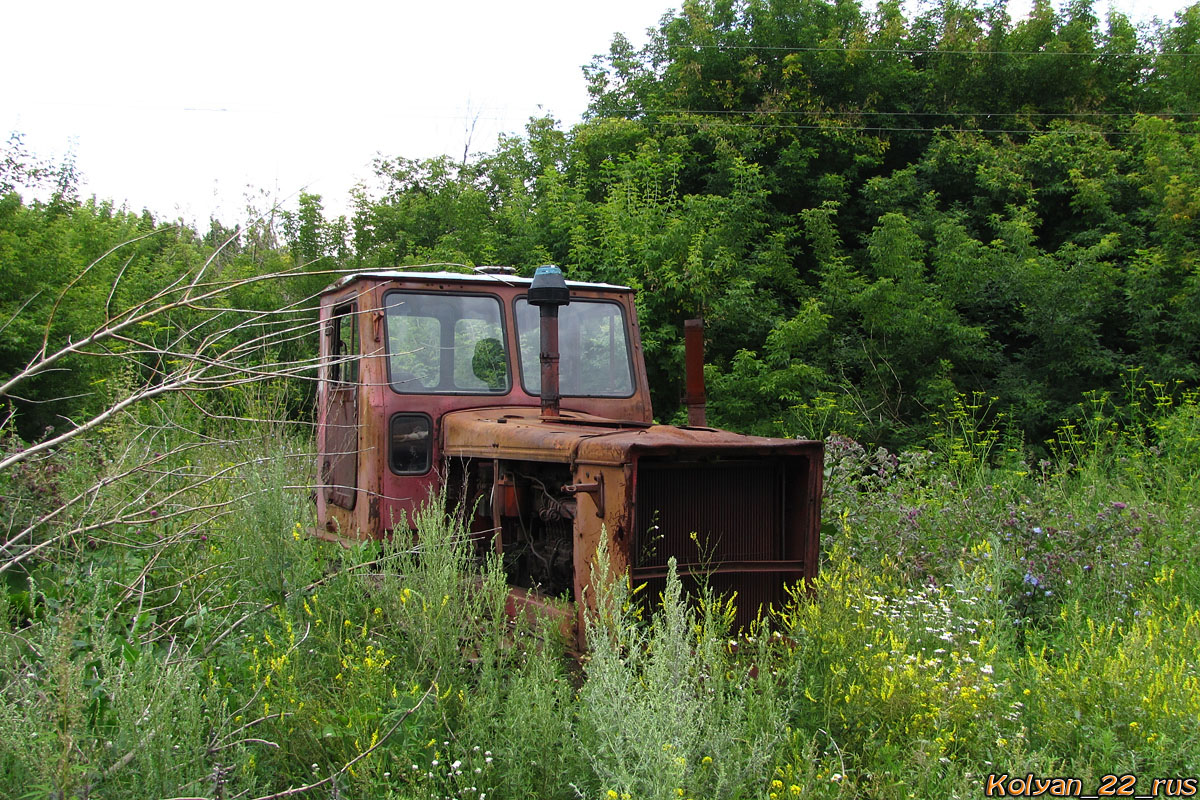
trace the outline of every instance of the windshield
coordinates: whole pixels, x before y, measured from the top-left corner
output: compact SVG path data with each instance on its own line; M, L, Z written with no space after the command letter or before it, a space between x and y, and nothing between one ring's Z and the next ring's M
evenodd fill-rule
M506 393L511 385L499 299L488 296L463 296L401 292L389 292L385 297L389 383L396 392L429 394Z
M563 396L628 397L633 395L632 370L623 307L616 302L574 300L559 309L560 392ZM530 395L540 394L540 333L539 310L522 298L516 301L516 321L519 338L521 375L523 386Z

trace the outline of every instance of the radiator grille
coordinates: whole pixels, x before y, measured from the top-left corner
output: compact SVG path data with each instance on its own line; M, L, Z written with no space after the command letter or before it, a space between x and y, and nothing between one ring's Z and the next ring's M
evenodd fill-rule
M800 578L796 569L753 571L735 568L722 573L722 566L735 563L778 562L786 558L784 539L784 464L778 460L764 459L756 461L730 461L640 464L637 476L636 527L633 580L647 585L642 595L646 602L657 604L665 587L663 572L671 555L675 557L681 572L707 576L707 584L717 596L728 597L736 593L736 627L744 629L756 618L762 605L778 605L785 600L784 583ZM697 578L681 576L684 590L696 596Z
M773 460L667 464L640 464L637 477L636 518L634 563L638 568L664 567L673 554L679 564L715 565L731 561L767 561L783 559L783 471L780 464Z

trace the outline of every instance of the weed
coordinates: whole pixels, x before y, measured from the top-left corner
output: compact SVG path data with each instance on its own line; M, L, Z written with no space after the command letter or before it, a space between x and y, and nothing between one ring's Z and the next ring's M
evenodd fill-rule
M975 795L989 771L1097 777L1119 771L1196 774L1200 616L1200 512L1196 510L1197 397L1172 387L1145 385L1119 398L1094 396L1046 454L1007 440L982 403L962 397L931 449L892 453L834 435L827 442L823 562L818 582L744 634L730 632L732 601L705 593L689 598L672 570L659 605L634 602L635 590L599 556L583 673L572 673L554 625L536 617L508 619L504 578L496 563L479 564L470 538L437 497L410 521L417 535L345 549L309 539L307 441L227 427L192 430L180 412L130 423L53 475L60 496L100 478L113 478L92 500L72 509L67 528L89 529L29 558L28 573L0 597L0 793L34 797L254 796L313 784L331 796L374 798L907 798Z

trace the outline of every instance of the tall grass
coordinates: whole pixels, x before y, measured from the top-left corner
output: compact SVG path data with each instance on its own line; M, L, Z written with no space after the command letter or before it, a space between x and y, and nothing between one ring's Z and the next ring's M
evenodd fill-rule
M828 441L822 572L815 586L749 632L731 632L729 603L717 597L687 598L672 574L656 611L647 614L621 575L598 584L583 663L568 658L553 624L504 616L504 581L496 563L477 564L466 534L435 500L414 519L420 539L344 549L310 539L310 445L303 436L228 425L199 437L200 425L130 425L70 455L62 468L17 476L11 521L80 480L167 452L173 472L160 483L117 481L98 503L72 511L75 523L135 498L156 512L65 540L7 581L0 610L0 795L35 798L260 797L295 788L310 797L441 798L978 797L988 772L1076 776L1092 787L1103 774L1130 772L1149 778L1191 777L1200 770L1200 512L1197 508L1200 417L1195 394L1146 385L1121 398L1091 397L1039 455L1009 439L972 399L949 409L931 450L893 454L835 436ZM217 475L175 495L170 482L184 475Z

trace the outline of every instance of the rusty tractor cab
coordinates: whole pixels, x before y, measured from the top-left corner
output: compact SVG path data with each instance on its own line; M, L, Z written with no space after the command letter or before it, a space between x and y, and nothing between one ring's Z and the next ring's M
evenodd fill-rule
M623 286L565 281L556 267L541 267L533 279L497 274L371 272L346 276L322 292L318 436L321 486L316 495L321 534L343 540L386 537L423 502L441 489L471 512L467 522L481 551L497 551L516 600L569 613L582 643L581 609L573 602L584 596L600 538L605 537L614 573L647 585L646 597L658 597L672 555L684 580L704 575L719 593L737 593L738 623L745 626L763 606L785 600L785 586L817 574L822 465L821 442L751 437L704 427L700 328L688 330L688 427L654 425L632 289Z

